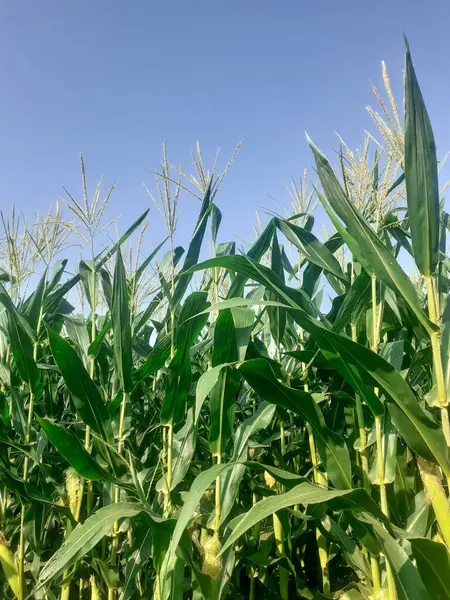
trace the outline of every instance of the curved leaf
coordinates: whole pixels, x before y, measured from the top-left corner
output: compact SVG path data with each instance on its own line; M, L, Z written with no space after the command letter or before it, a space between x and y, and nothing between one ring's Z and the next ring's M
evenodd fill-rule
M313 429L321 457L330 479L337 488L351 488L351 464L348 449L343 439L328 428L325 424L322 413L310 394L284 385L276 379L275 374L267 360L263 359L251 359L241 364L239 370L250 385L264 400L281 406L303 416Z

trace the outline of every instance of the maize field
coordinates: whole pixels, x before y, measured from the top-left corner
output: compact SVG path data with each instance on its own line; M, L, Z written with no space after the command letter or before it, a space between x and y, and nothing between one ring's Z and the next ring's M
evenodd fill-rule
M100 242L114 225L103 218L114 187L104 194L100 183L89 198L83 161L81 200L67 191L66 200L30 225L15 210L1 221L0 327L0 599L75 600L214 600L239 599L450 600L450 428L448 405L450 378L450 258L446 255L450 216L446 211L432 128L407 45L402 119L383 66L386 101L375 88L379 111L368 109L376 130L355 153L342 140L331 164L308 137L315 171L310 191L305 178L289 187L293 206L284 214L271 214L245 249L221 237L221 184L236 155L221 174L205 168L199 145L194 155L195 177L170 164L165 147L154 198L168 231L145 257L147 211L105 248ZM177 246L178 201L186 192L198 198L199 213L190 242ZM77 239L83 255L74 272L64 255ZM317 213L325 215L329 232L322 231Z

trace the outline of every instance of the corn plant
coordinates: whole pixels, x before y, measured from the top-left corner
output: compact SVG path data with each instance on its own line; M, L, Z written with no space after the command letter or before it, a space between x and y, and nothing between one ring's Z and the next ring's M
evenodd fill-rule
M370 135L356 154L343 143L334 168L309 138L319 182L308 193L305 178L289 190L294 208L286 215L273 214L249 246L238 252L236 242L221 239L220 185L235 155L220 176L205 169L199 145L194 160L197 176L189 176L169 162L165 146L155 197L167 227L167 235L145 258L148 210L107 248L98 249L105 211L114 186L101 201L101 184L89 202L83 161L81 202L69 193L67 203L73 221L64 220L60 207L30 227L13 212L10 221L4 216L0 286L0 597L7 599L199 600L316 598L425 600L450 598L449 415L450 266L445 240L450 220L440 193L434 136L407 45L405 80L405 117L402 125L385 71L384 78L394 117L371 112L385 142L382 146ZM188 247L177 246L177 201L191 184L200 195L199 213ZM71 275L67 260L57 259L76 235L88 252ZM314 208L320 202L334 228L323 243L316 230ZM202 261L206 245L212 245L211 258ZM84 301L73 300L77 286Z

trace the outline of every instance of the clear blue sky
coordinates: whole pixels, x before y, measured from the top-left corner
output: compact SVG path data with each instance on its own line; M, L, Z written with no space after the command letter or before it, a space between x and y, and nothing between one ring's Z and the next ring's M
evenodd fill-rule
M20 205L26 214L41 210L62 196L62 185L80 196L78 153L83 151L91 188L102 174L106 183L117 180L117 189L108 214L123 214L122 230L150 204L141 183L155 189L149 170L159 167L161 140L167 141L170 160L189 169L189 152L198 138L211 161L217 146L224 161L242 137L246 142L217 200L225 215L221 240L252 235L255 208L261 204L276 210L277 206L266 194L287 200L283 182L313 163L303 135L305 130L328 155L336 145L335 130L352 146L359 144L370 121L364 106L373 102L370 81L380 84L380 60L385 59L398 100L401 92L403 60L403 31L408 35L416 68L436 133L441 156L450 146L449 94L450 90L448 37L450 30L450 2L442 0L378 0L374 2L359 0L144 0L10 0L0 3L0 56L1 82L0 107L0 205L7 211L11 201ZM178 241L185 242L198 207L195 200L184 196ZM163 236L160 218L153 209L149 232L156 243Z

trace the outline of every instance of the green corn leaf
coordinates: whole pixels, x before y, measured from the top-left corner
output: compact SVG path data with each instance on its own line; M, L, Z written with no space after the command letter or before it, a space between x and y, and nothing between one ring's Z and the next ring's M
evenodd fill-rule
M97 335L92 343L88 346L87 353L90 358L96 357L100 351L101 346L111 328L111 320L106 317L105 322L100 332Z
M242 307L250 307L254 306L261 307L271 307L290 308L292 307L288 304L276 301L262 300L255 298L236 298L238 297L228 299L212 304L202 312L207 313L213 313L228 309L234 309Z
M255 414L248 418L240 425L236 431L233 453L231 458L231 462L245 461L247 455L249 438L259 431L269 426L274 416L276 407L268 403L262 402ZM239 494L240 485L245 472L245 467L252 463L238 464L231 470L226 472L221 478L220 490L221 496L221 505L220 524L224 523L231 511ZM214 516L212 513L209 524L212 526Z
M449 600L450 596L450 556L449 552L444 544L424 538L412 538L410 542L413 555L417 563L417 567L422 580L428 591L430 598L438 600Z
M377 453L375 453L373 462L369 473L370 481L376 485L384 484L387 485L394 482L396 474L397 442L397 431L392 422L390 414L387 412L382 424L382 442L384 451L383 454L383 470L384 476L383 481L380 481L379 476L378 458Z
M33 356L33 345L28 331L25 326L25 320L20 317L4 287L0 283L0 301L6 308L8 327L8 335L15 364L22 380L28 385L30 390L34 395L36 399L39 399L42 393L42 385L39 370Z
M264 230L247 253L246 256L253 261L259 261L269 248L275 228L275 224L273 219L271 219ZM231 298L243 295L245 284L249 277L250 276L243 271L238 273L235 277L227 295L227 298ZM233 270L231 266L229 267L225 266L225 268L229 268Z
M21 585L16 560L14 554L9 549L4 540L3 534L0 535L0 563L3 569L4 575L17 600L21 597Z
M277 227L286 237L289 241L297 247L308 260L322 269L332 274L346 283L348 283L348 279L343 272L338 261L326 245L320 242L314 234L285 220L277 219L275 221Z
M221 371L229 365L218 365L213 368L207 370L199 379L197 384L195 408L194 420L197 422L199 418L201 410L206 399L209 394L218 381Z
M342 438L330 430L325 424L322 413L310 394L284 385L276 379L275 374L267 360L263 359L251 359L241 364L239 370L250 385L264 400L280 406L304 417L313 429L321 458L330 479L336 487L343 489L351 487L351 467L348 449Z
M72 317L64 316L64 323L68 337L74 344L80 356L82 357L84 365L87 366L88 362L89 334L87 325L84 319L70 318Z
M135 287L138 283L140 279L149 265L150 265L152 261L156 256L159 251L169 238L167 236L151 253L142 263L136 271L134 275L132 283L132 287Z
M429 595L418 571L409 558L405 551L395 539L377 522L373 522L374 531L383 553L386 557L390 565L395 581L397 593L399 600L430 600L431 596Z
M286 310L278 307L267 306L267 312L269 319L270 330L272 334L276 348L279 348L282 342L286 326ZM284 285L284 270L282 262L282 253L277 238L276 231L274 231L272 243L271 262L271 268L274 273ZM269 291L267 294L269 301L276 301L277 295L273 291Z
M425 490L422 490L416 494L409 508L409 512L406 526L406 530L411 537L424 537L428 530L428 523L430 511L430 505Z
M67 263L67 258L62 260L56 260L53 267L52 272L48 280L46 287L46 297L53 292L57 285L59 284L66 267Z
M135 381L139 381L144 378L152 375L162 367L170 355L171 345L171 338L170 334L160 333L158 336L152 349L143 365L133 374Z
M412 245L415 261L420 272L428 276L434 274L439 258L439 194L438 173L435 141L430 121L414 69L408 44L405 37L406 46L405 93L405 178L407 197L408 213Z
M129 302L128 286L121 251L119 248L116 255L116 260L113 283L112 294L111 320L113 332L113 346L116 370L122 390L127 393L131 390L132 384L132 371L133 363L131 337L131 322Z
M85 292L91 310L96 310L100 298L98 286L98 278L97 271L95 267L95 262L92 260L81 260L79 266L79 273Z
M256 504L245 514L236 518L230 525L232 532L221 549L222 553L255 524L266 518L274 513L297 504L307 505L312 504L327 504L333 511L348 510L356 512L369 512L382 519L384 518L377 504L365 490L361 489L339 490L329 490L308 482L303 482L286 493L265 498Z
M22 308L22 313L34 331L36 331L43 306L44 295L46 290L47 276L47 267L43 273L34 292L25 302Z
M304 292L285 285L271 269L257 263L247 256L233 255L229 255L207 260L190 269L191 272L217 267L217 266L229 269L243 275L245 279L252 279L263 285L269 290L274 293L287 305L296 309L301 308L314 317L319 317L327 324L327 320L320 313ZM230 292L227 297L232 297Z
M222 219L222 213L216 205L212 203L211 206L212 209L211 214L211 232L212 244L214 248L217 242L217 238L218 232Z
M194 420L194 409L190 408L185 419L185 423L181 429L174 434L172 447L173 461L173 467L170 491L174 490L183 480L189 470L191 462L195 452L197 436L197 424ZM164 476L156 484L157 491L164 491L167 487L167 483Z
M234 422L236 398L240 383L240 377L237 371L231 367L225 367L221 371L217 382L210 392L210 406L211 422L209 432L209 440L211 453L222 455L230 438ZM237 361L238 353L236 333L232 310L228 309L220 312L215 324L214 335L214 346L212 360L213 367L226 363L231 363Z
M266 471L274 477L274 479L287 489L291 489L300 483L305 481L305 477L267 464L258 463L254 461L246 461L245 466L253 471L265 472ZM262 403L263 406L266 403ZM275 409L275 406L271 407Z
M217 478L227 471L233 468L238 463L229 463L225 464L217 464L207 470L200 473L195 479L191 486L188 494L181 510L178 515L175 527L168 548L161 566L160 577L162 581L166 578L172 561L179 544L182 535L197 507L205 491Z
M166 392L161 410L161 422L165 424L171 421L178 423L184 418L185 400L190 389L192 378L190 355L191 348L207 321L208 315L203 312L208 305L206 292L195 292L186 298L179 317L179 325L176 329L176 352L168 368L168 376Z
M346 226L348 233L343 227L338 225L339 221L334 217L333 222L356 258L369 274L374 274L381 279L384 283L402 296L418 320L430 335L436 329L423 312L417 293L410 279L400 266L390 251L358 212L355 207L347 197L339 183L326 157L308 140L314 155L318 174L326 197L318 194L323 205L329 215L333 214L329 206Z
M370 580L372 576L368 563L358 545L352 537L346 533L343 527L328 515L322 520L321 524L334 542L339 546L347 563L357 572L359 572L360 577L364 577Z
M113 444L114 438L111 424L106 406L97 387L88 374L76 352L67 341L48 326L46 328L51 350L56 364L73 399L76 409L85 423L88 425L108 443Z
M40 503L50 505L55 509L60 510L67 513L67 509L59 505L48 496L42 493L31 483L14 474L1 463L0 464L0 478L6 489L15 494L26 504L32 502Z
M361 314L366 308L370 302L371 280L369 276L363 271L356 278L346 294L337 314L333 322L332 329L339 334L349 323L356 322Z
M194 233L189 246L183 266L182 273L178 278L172 303L172 308L176 307L181 301L187 289L192 276L188 271L191 267L197 263L199 257L202 244L207 224L208 217L210 213L212 180L210 180L203 199Z
M125 571L125 578L123 586L123 590L119 600L132 600L136 593L136 578L138 574L143 568L145 563L150 556L152 547L151 542L151 528L144 522L142 527L137 527L134 536L131 555L127 561Z
M376 385L382 388L389 398L393 400L414 434L420 442L420 448L424 450L423 457L439 464L445 473L450 473L450 466L447 446L440 426L422 409L408 384L397 370L380 356L374 353L367 348L346 337L327 330L304 313L296 311L296 317L303 328L310 333L324 352L325 357L329 360L338 355L339 359L333 363L337 371L347 380L350 385L356 385L355 391L357 391L358 381L370 386ZM393 416L394 421L403 436L403 430L397 418ZM373 395L367 396L363 392L360 396L373 403ZM378 410L374 403L373 410ZM416 444L416 451L419 446Z
M110 474L98 464L88 451L83 447L78 438L71 430L66 427L54 423L48 419L38 417L38 422L49 440L67 461L83 478L93 481L107 481L121 485L121 481Z
M46 585L53 579L61 574L90 551L111 529L114 523L124 518L130 518L135 516L140 513L143 509L141 505L132 503L116 503L101 508L92 515L82 524L78 524L76 528L72 531L61 546L46 563L39 575L38 583L30 596Z

